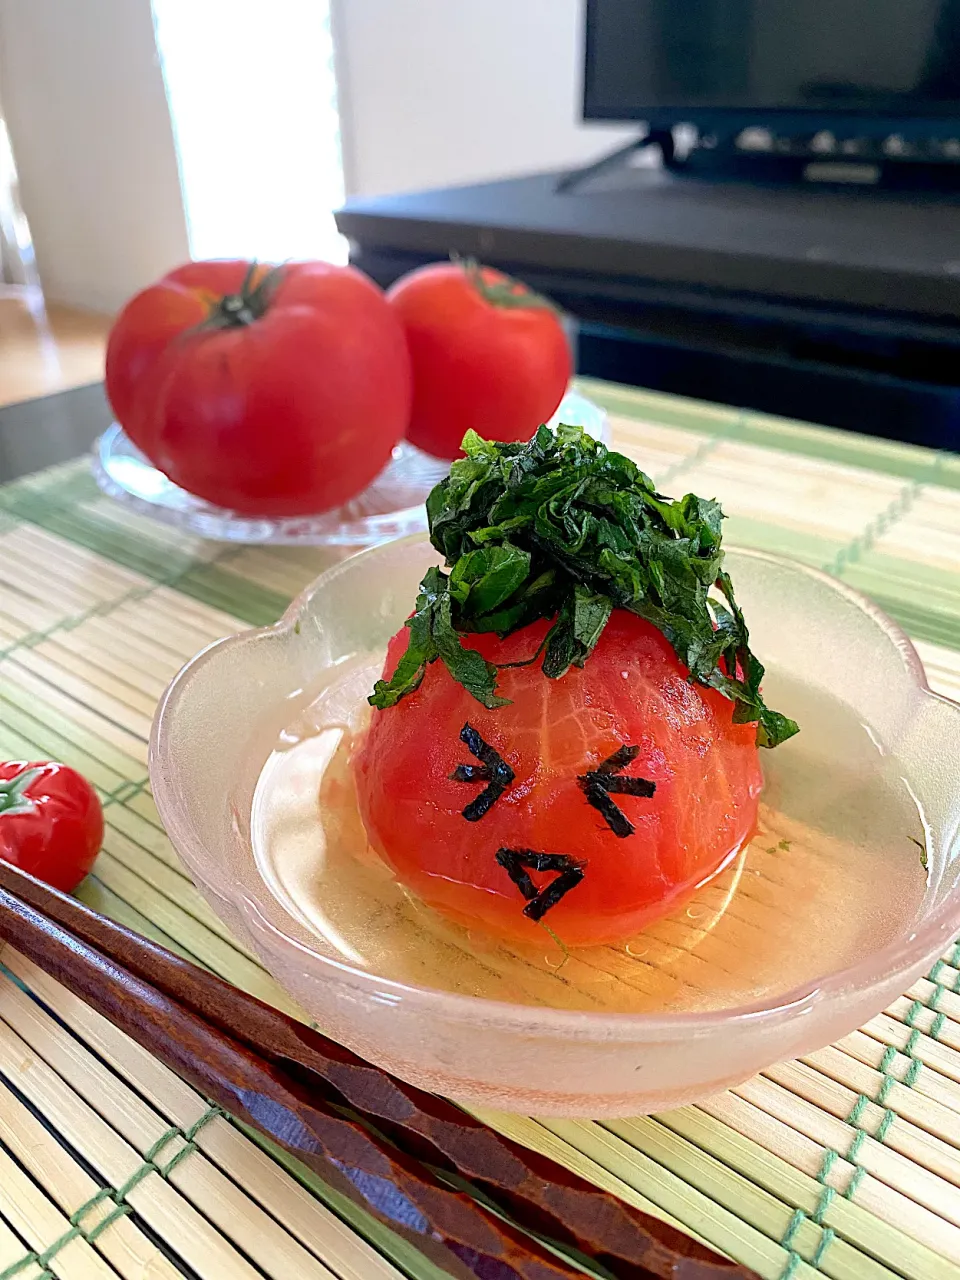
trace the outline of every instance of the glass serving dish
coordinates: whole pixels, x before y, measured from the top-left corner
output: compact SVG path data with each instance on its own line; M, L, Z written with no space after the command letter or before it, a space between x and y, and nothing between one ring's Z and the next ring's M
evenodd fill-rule
M424 502L431 489L449 472L449 462L432 457L404 440L394 450L390 463L365 490L343 506L320 514L291 517L252 517L220 508L180 488L152 465L116 423L95 442L92 453L92 472L101 491L132 510L210 540L255 544L366 547L426 529ZM550 422L581 426L609 445L609 427L606 412L575 390L568 391Z
M356 676L355 701L361 702L389 638L403 622L423 571L438 558L425 537L412 537L365 551L331 568L298 598L278 624L222 640L201 653L178 674L159 707L153 730L150 769L156 802L172 841L211 906L325 1032L373 1062L419 1085L470 1103L529 1113L595 1116L637 1114L684 1105L735 1085L774 1062L804 1054L855 1030L908 988L950 944L960 925L959 788L960 707L929 691L919 659L904 634L869 602L823 573L757 552L729 550L727 560L759 654L767 664L769 700L803 724L799 737L763 756L767 783L758 836L733 864L679 912L624 949L520 958L410 902L382 868L358 861L360 880L329 878L311 901L296 886L314 883L325 846L315 745L321 741L317 707ZM304 747L315 753L289 775L290 818L307 813L291 863L278 864L263 839L264 780L274 765L296 764ZM345 906L370 916L367 932L345 938L327 926Z

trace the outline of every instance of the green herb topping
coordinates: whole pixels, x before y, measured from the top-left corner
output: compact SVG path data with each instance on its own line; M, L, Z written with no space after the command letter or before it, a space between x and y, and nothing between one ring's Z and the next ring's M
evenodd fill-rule
M450 574L432 566L422 579L414 613L405 623L410 632L407 649L389 680L378 680L369 702L386 709L419 686L428 664L438 659L468 692L490 710L509 702L496 693L498 667L461 643L464 635L493 632L503 637L543 617L555 620L531 663L541 658L544 675L556 679L588 660L614 608L624 608L653 623L665 635L694 682L717 689L735 704L734 722L757 724L757 745L774 747L799 731L795 722L766 707L759 688L765 669L750 650L748 631L723 564L720 505L689 494L676 502L663 496L633 462L601 445L579 427L561 426L555 433L543 426L529 443L491 443L468 431L462 444L465 454L430 494L426 502L431 542L443 555Z

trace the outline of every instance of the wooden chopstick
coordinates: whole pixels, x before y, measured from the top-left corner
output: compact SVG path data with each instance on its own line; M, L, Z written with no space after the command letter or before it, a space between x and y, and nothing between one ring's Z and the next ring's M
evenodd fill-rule
M451 1175L475 1188L509 1219L530 1232L584 1255L614 1276L639 1280L751 1280L753 1274L496 1132L447 1101L406 1084L253 997L6 864L0 862L0 934L220 1106L279 1143L455 1275L553 1280L581 1274L447 1180ZM385 1206L377 1192L387 1184L396 1190L424 1227L415 1231L397 1218L396 1205Z
M447 1188L428 1169L369 1132L358 1119L313 1101L309 1090L179 1004L5 890L0 890L0 932L16 947L229 1113L271 1136L340 1190L401 1232L437 1264L462 1280L484 1274L529 1280L572 1280L576 1271L482 1209L464 1193Z

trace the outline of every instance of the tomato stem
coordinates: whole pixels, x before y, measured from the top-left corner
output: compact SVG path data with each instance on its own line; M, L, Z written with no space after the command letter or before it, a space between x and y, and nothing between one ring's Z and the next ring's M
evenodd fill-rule
M283 277L285 267L279 266L267 269L258 282L254 285L259 264L254 260L249 266L238 292L224 295L212 310L209 316L198 328L202 330L236 328L252 325L265 314Z
M534 291L517 279L504 275L502 279L492 281L485 278L484 273L485 268L474 258L463 258L452 252L451 259L463 269L470 283L483 298L492 305L504 309L546 309L560 315L559 308L546 297Z
M12 778L0 781L0 815L32 812L36 807L35 803L24 794L29 785L43 772L38 768L24 769Z

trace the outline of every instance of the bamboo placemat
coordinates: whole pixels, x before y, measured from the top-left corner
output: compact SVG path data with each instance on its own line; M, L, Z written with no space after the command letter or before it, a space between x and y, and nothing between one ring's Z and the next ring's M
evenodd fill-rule
M8 948L0 954L0 1280L266 1277L437 1280L441 1273L410 1245L223 1114L60 986ZM886 1012L833 1047L772 1069L734 1092L654 1118L598 1123L483 1114L487 1121L648 1211L668 1219L773 1280L960 1279L960 945ZM153 708L166 682L195 651L220 635L277 618L291 598L334 558L322 549L223 548L136 517L98 494L83 462L31 476L0 490L0 757L61 759L82 771L100 789L107 823L104 849L79 894L89 904L285 1009L291 1004L256 960L233 940L186 878L159 822L147 779L146 746ZM582 389L609 409L616 439L667 492L695 491L720 498L729 516L728 541L783 553L827 569L871 595L913 635L935 689L960 697L960 457L591 381Z

